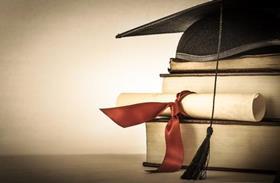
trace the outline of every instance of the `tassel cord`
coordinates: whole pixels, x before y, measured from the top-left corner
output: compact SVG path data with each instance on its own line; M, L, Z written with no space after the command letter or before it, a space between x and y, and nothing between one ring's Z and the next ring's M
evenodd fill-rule
M212 114L211 112L210 124L209 129L210 127L212 131L211 134L212 136L213 130L212 128L214 116L215 110L216 93L217 89L217 82L219 66L220 54L222 40L223 24L223 0L221 2L220 10L219 23L218 44L217 49L217 56L215 72L214 86L213 93ZM203 173L202 174L203 177L207 177L207 169L209 164L210 158L210 151L208 154L207 162L205 168L205 172ZM209 144L209 152L210 150L210 142ZM208 136L208 132L207 130L207 134Z
M210 121L210 128L212 128L214 116L215 108L216 95L217 87L218 70L219 68L220 52L222 39L223 23L223 0L221 3L220 9L219 26L218 41L217 52L217 56L215 72L214 88L213 92L213 96L212 111ZM202 174L203 177L207 177L207 169L209 164L210 156L210 152L209 152L208 156L207 161L205 168L206 171ZM209 145L209 151L210 151L210 143Z
M223 0L221 3L220 10L219 25L218 40L217 53L217 57L215 71L215 77L214 84L213 95L212 110L210 122L210 127L212 127L214 115L215 109L216 92L217 88L218 69L219 69L220 52L222 39L223 23Z
M215 74L213 97L212 110L209 127L207 129L207 135L198 149L186 171L185 171L181 177L183 179L191 179L193 180L202 179L206 178L207 174L207 169L209 161L210 147L210 139L212 135L213 131L212 125L213 125L214 114L215 110L215 104L217 85L218 72L220 55L221 43L222 39L223 11L223 1L221 1L220 10L218 38L217 55L216 63Z

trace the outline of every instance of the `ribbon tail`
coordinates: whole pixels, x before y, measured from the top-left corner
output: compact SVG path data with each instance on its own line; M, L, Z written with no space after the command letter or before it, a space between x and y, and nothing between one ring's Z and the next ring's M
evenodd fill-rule
M158 170L160 172L172 172L180 170L182 166L184 158L183 142L182 141L180 127L179 119L176 117L174 117L169 120L165 130L166 150L165 156L163 161L161 165Z
M114 121L114 122L123 127L128 127L143 123L149 121L153 119L157 116L165 109L170 105L170 103L152 102L149 102L145 103L141 103L137 104L118 107L112 108L106 108L100 109L100 110Z

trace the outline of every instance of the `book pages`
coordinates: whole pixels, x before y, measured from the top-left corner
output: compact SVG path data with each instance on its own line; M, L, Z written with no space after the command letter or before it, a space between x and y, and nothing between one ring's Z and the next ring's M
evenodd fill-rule
M253 55L245 56L238 58L230 58L222 60L219 61L219 70L244 70L261 69L265 70L268 69L280 69L280 55L278 54L276 55ZM176 59L171 59L170 62L170 71L187 71L202 70L200 71L207 70L215 70L216 65L216 61L198 62L200 61L194 62L196 61L184 61Z
M259 93L265 98L266 106L266 112L264 118L268 120L280 121L280 98L279 94L280 90L280 72L274 73L257 73L253 74L245 73L231 73L227 75L219 74L217 81L217 94L228 93ZM198 93L213 93L214 74L173 74L175 75L170 74L168 75L161 75L163 80L162 87L162 93L175 93L179 92L183 90L187 90L194 91Z
M241 123L232 125L226 123L222 124L214 124L214 132L211 138L210 158L209 167L219 167L228 168L247 169L276 170L280 169L280 145L279 141L280 135L280 126L265 125L266 122L255 123L256 125L242 125ZM161 163L164 157L165 151L165 137L164 133L166 127L167 121L163 122L154 121L146 123L147 147L147 157L146 161L150 163ZM205 137L207 128L210 124L191 123L188 122L180 124L182 138L184 146L184 165L189 165L198 148ZM258 125L258 124L262 123L262 125Z

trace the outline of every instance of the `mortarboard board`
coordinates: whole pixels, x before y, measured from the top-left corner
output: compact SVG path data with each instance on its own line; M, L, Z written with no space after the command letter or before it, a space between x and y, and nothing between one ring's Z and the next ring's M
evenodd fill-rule
M273 0L248 2L250 1L232 0L223 1L224 5L223 26L223 43L221 46L220 58L226 58L232 56L243 54L259 54L280 52L280 8ZM181 59L193 61L206 61L215 60L217 56L216 48L218 37L219 9L221 0L213 0L176 13L152 22L117 35L117 38L146 35L184 32L180 40L177 48L176 57Z

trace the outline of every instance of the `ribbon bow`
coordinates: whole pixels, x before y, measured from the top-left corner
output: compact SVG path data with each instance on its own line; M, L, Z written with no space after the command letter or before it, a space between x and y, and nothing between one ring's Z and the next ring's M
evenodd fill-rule
M114 122L123 127L128 127L140 124L152 120L168 107L170 108L171 112L171 117L166 126L165 131L166 150L164 159L160 167L155 171L160 172L173 172L179 170L182 166L184 158L184 153L179 121L179 114L187 115L183 110L181 104L181 100L186 96L194 92L186 91L182 91L176 95L176 100L173 102L151 102L141 103L119 107L99 109L114 121Z

